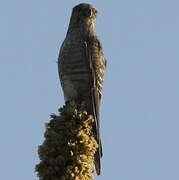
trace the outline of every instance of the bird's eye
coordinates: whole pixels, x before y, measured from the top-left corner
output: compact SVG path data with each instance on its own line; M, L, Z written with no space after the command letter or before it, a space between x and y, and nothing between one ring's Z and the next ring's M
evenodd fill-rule
M83 13L84 16L86 17L90 17L92 14L92 10L90 9L85 9Z

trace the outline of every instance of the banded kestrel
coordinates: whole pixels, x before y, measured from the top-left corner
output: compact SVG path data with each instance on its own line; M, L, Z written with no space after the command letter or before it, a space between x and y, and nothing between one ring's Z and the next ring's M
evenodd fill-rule
M66 37L61 47L58 60L58 70L62 88L64 93L64 97L66 104L69 104L79 110L86 111L94 117L95 122L92 128L93 134L99 146L94 158L94 162L97 174L99 175L101 170L100 159L102 156L102 151L100 135L99 128L99 111L102 93L103 84L104 78L104 73L106 66L106 61L104 57L102 47L100 42L96 34L95 29L95 25L97 13L97 9L91 5L82 3L74 7L72 13Z

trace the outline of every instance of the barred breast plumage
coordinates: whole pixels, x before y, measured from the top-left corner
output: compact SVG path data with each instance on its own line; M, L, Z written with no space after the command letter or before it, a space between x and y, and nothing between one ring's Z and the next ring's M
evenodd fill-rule
M62 46L59 57L59 69L62 87L64 90L65 101L69 101L77 99L81 99L84 94L84 89L89 90L90 84L89 84L91 77L86 59L85 44L85 42L80 38L78 33L74 33L67 35L67 36Z

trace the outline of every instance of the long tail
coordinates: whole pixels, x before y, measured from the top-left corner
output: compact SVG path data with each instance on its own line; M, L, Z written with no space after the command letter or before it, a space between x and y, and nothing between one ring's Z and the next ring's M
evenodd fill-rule
M100 132L99 117L99 99L96 89L92 89L92 112L95 122L95 127L93 128L93 132L98 144L98 148L95 154L94 158L94 162L97 175L100 175L101 171L101 162L100 162L102 155L102 148L100 136Z

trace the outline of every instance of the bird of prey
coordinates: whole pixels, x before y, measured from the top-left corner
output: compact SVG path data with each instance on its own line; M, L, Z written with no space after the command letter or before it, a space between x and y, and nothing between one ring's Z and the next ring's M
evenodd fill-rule
M102 47L100 42L96 34L95 29L95 25L97 13L97 9L89 4L82 3L78 5L73 8L71 17L66 37L64 41L61 46L58 61L58 70L62 88L64 93L64 97L66 104L69 104L79 110L86 111L94 117L95 122L92 128L93 135L98 143L98 149L94 157L94 162L97 174L99 175L101 170L100 159L102 156L102 151L100 135L99 128L99 111L102 93L103 83L104 77L104 73L106 66L106 61L104 57Z

